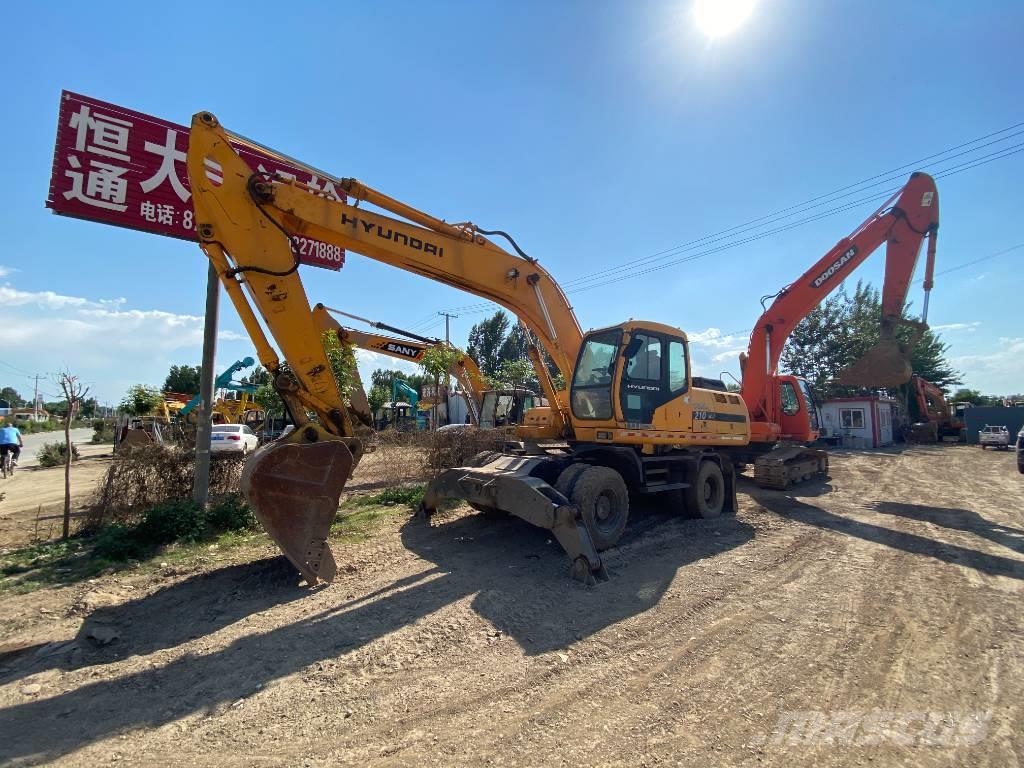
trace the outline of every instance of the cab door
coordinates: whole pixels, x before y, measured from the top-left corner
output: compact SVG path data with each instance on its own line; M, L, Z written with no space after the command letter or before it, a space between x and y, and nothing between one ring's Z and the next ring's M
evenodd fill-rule
M656 411L688 390L688 367L685 342L681 339L668 337L641 329L632 333L630 340L624 351L624 362L621 375L619 400L623 418L628 426L639 428L653 427L656 422L671 422L671 428L675 431L688 431L693 423L682 424L679 413L656 419ZM668 424L658 423L657 429L667 428Z

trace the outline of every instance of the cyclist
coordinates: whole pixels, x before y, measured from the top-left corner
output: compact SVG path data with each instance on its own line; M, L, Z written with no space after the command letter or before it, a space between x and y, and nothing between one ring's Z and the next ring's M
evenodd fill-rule
M17 465L23 443L22 436L19 429L12 425L4 425L0 427L0 463L4 460L8 452L12 453L12 467Z

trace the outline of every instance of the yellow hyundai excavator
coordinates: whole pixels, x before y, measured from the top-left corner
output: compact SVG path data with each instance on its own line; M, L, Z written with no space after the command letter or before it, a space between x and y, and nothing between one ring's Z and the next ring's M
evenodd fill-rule
M352 315L341 310L326 307L321 303L315 306L313 312L316 325L321 332L334 332L341 343L419 364L428 349L447 343L437 339L427 338L386 324ZM453 346L459 353L449 371L458 383L472 424L485 429L501 428L510 429L521 422L523 413L542 403L535 393L523 388L490 389L474 359ZM343 326L331 316L332 312L365 322L376 328L404 335L408 338L398 338L359 330ZM350 397L354 408L366 400L364 392L362 399L353 392ZM356 371L355 389L362 389L363 385Z
M211 260L276 387L297 425L294 433L255 452L243 472L243 491L269 533L310 584L332 578L336 568L327 540L341 491L363 452L331 372L298 271L297 242L315 241L354 252L475 294L511 310L548 352L569 387L557 390L534 345L530 355L549 405L532 409L517 430L518 441L502 455L481 455L469 466L447 471L429 485L423 508L428 514L444 497L464 499L478 509L503 511L550 530L570 557L574 577L590 582L607 576L598 551L614 545L627 524L630 491L663 494L675 508L708 518L736 508L735 467L755 449L769 451L778 440L778 429L754 447L747 404L734 393L694 386L686 334L667 324L635 320L583 333L559 284L505 232L485 230L471 223L450 224L380 193L353 179L339 178L280 156L331 181L347 198L342 203L297 180L256 174L235 152L228 141L255 143L224 130L211 112L200 112L193 117L187 162L200 245ZM256 317L259 313L295 376L280 374L280 360ZM507 252L490 240L491 235L505 239L515 253ZM220 167L221 175L206 175L207 166Z

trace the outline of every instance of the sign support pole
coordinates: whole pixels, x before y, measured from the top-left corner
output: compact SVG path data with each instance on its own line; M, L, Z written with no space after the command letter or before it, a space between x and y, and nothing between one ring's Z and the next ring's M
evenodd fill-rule
M200 392L201 398L196 439L193 499L198 505L205 507L208 501L209 489L211 440L214 391L214 371L218 322L220 281L215 265L210 260L208 270L203 351L201 370Z

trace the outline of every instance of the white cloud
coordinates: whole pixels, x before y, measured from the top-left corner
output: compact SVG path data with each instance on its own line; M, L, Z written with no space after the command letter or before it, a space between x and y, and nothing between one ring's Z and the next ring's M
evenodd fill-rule
M719 348L734 347L745 340L743 336L736 334L723 335L719 328L710 327L704 331L687 333L687 338L692 345L706 346L713 348Z
M950 359L954 366L964 374L965 382L969 385L991 394L1011 394L1024 390L1024 338L1001 337L998 341L998 348L995 352L954 356Z
M354 352L356 357L360 375L366 387L370 386L372 370L379 369L396 370L410 374L417 374L423 372L421 367L415 363L368 350L356 349Z
M8 276L20 270L11 267L7 267L3 265L0 265L0 278Z
M721 363L727 361L735 362L738 358L738 357L742 352L746 352L747 348L745 347L740 348L730 349L712 356L711 360L717 363Z
M965 322L936 325L930 326L931 331L963 331L974 332L982 325L981 321Z
M51 371L66 367L91 382L98 397L113 401L121 396L125 382L161 384L170 364L197 363L201 353L204 320L202 316L157 310L124 309L125 299L95 299L58 294L52 291L29 292L5 284L0 287L0 346L6 358L22 361L18 365L27 370ZM218 333L219 340L227 343L248 342L248 336L226 328ZM233 356L238 350L225 350L225 356Z

